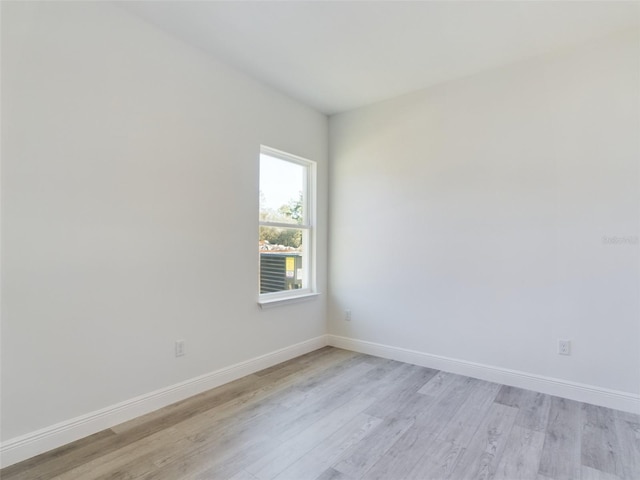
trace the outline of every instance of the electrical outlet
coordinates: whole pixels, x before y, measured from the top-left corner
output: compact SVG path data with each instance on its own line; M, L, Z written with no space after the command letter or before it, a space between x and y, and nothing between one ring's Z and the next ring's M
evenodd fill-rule
M571 344L570 340L558 340L558 354L563 355L571 355Z
M175 345L175 356L177 357L184 356L185 354L185 340L176 340Z
M345 315L344 317L345 321L351 321L352 317L352 313L351 310L345 310Z

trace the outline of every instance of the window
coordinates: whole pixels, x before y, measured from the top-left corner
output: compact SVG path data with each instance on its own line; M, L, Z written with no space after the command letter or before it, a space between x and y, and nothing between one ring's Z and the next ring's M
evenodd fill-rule
M314 275L313 271L314 245L315 162L263 146L260 155L259 252L259 283L260 303L300 297L311 294L314 289Z

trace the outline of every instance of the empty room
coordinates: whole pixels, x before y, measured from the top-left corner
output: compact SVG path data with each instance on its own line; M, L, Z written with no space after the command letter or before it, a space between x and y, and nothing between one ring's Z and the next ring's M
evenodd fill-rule
M5 480L359 480L611 480L640 480L640 1L10 1L2 0L0 93L1 183L0 479Z

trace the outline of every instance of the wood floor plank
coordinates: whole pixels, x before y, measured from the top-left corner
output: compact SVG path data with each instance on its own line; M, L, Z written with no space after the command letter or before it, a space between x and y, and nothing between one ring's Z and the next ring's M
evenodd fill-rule
M408 478L419 480L433 478L442 479L449 478L458 461L491 407L500 388L500 385L484 382L477 382L472 390L467 394L464 402L460 408L437 436L434 441L429 443L421 457L408 475Z
M383 359L378 359L371 361L367 356L358 354L336 364L329 369L326 369L316 375L299 378L297 382L287 391L287 395L279 400L282 405L293 407L298 406L311 396L316 392L321 391L322 387L341 381L340 378L344 375L348 376L353 374L353 367L356 366L360 369L364 370L368 370L377 365ZM296 400L302 395L303 400Z
M436 397L440 396L444 390L445 392L453 382L460 379L461 376L455 374L439 371L423 386L417 392L419 393Z
M269 480L275 477L304 455L313 449L316 445L336 432L345 424L371 404L372 399L362 396L335 410L330 414L272 450L266 455L247 467L247 470L262 480Z
M282 428L283 424L294 421L296 411L292 411L281 405L283 399L286 399L294 386L288 386L282 390L266 393L262 392L261 396L251 396L251 402L244 403L243 398L215 407L199 416L191 418L178 425L180 429L186 433L206 438L216 436L218 431L228 429L239 423L254 422L255 428L272 428L271 434L275 436L275 429ZM344 363L350 365L349 369L331 367L327 370L332 373L327 379L327 389L334 384L343 384L371 369L371 365L349 359ZM316 384L307 378L300 380L297 390L306 387L315 388ZM324 378L326 370L319 375ZM321 396L316 401L321 402Z
M524 390L517 387L509 386L505 385L501 387L501 388L496 398L495 402L508 406L515 407L519 407L522 397L524 393Z
M339 372L330 372L330 374L317 377L309 380L299 388L295 389L279 402L284 406L294 409L311 401L315 401L317 398L325 393L327 389L331 389L335 385L344 383L344 379ZM359 366L364 374L369 371L379 367L388 368L396 368L397 362L384 359L367 358L363 356L354 358L354 362L359 362ZM349 366L346 367L343 375L349 376L358 375L356 371Z
M335 469L353 478L361 478L396 442L405 432L415 424L417 416L430 406L433 400L421 395L416 391L411 399L403 399L403 403L394 415L388 415L374 432L349 451L345 452L334 466Z
M531 479L536 477L539 469L540 459L545 436L542 432L527 429L518 425L514 425L507 441L507 446L503 452L502 457L496 469L496 473L493 479L498 480Z
M603 472L583 465L581 469L581 480L622 480L618 476Z
M248 467L247 470L259 478L265 480L273 478L323 440L338 430L352 418L361 413L376 400L375 393L377 383L389 383L393 374L400 368L396 363L390 363L375 369L376 380L369 384L367 389L349 401L339 406L304 430L285 441L278 447L274 449L267 455Z
M279 446L246 468L249 472L262 479L269 479L274 477L325 438L336 431L351 419L364 410L374 402L381 386L391 384L397 376L397 371L406 368L403 364L393 361L382 360L376 362L377 366L368 372L360 381L361 392L357 393L359 389L358 384L350 383L350 388L343 391L350 394L358 393L345 402L336 401L340 395L332 396L332 391L327 388L324 396L319 398L306 413L321 411L325 414L315 416L317 421L309 424L307 414L304 421L295 422L295 428L300 430L300 425L308 423L308 426L286 440ZM298 416L290 415L299 419L301 414L298 409ZM335 407L332 411L328 406ZM303 410L302 416L306 416Z
M502 453L506 446L518 412L516 408L494 403L489 410L484 420L480 425L459 461L452 471L452 478L492 479L492 478L501 459Z
M388 395L372 405L367 411L368 414L380 418L384 418L395 413L403 405L408 401L415 401L415 396L419 389L427 383L437 372L431 369L417 366L411 366L412 374L401 380L397 380Z
M446 479L450 478L453 471L465 451L464 447L456 441L450 441L446 442L436 439L434 441L427 444L423 454L404 477L408 480L441 479Z
M257 478L249 473L245 470L241 470L228 480L257 480Z
M329 468L323 472L320 476L319 476L314 480L353 480L352 478L332 468Z
M426 398L433 398L433 402L429 408L424 410L416 419L413 426L398 439L395 443L366 473L366 478L373 480L385 480L391 478L406 478L417 463L423 456L427 447L447 425L451 419L461 407L469 394L480 382L466 377L456 377L453 382L449 383L446 388L440 391L438 397L434 398L427 395Z
M365 389L370 388L372 383L377 384L380 376L379 369L384 368L386 364L382 363L375 367L369 364L369 369L358 373L354 367L351 375L339 383L328 382L322 392L305 404L292 410L292 414L288 418L272 428L271 433L281 441L285 441L299 433L331 412L359 395Z
M540 393L509 386L503 386L500 391L495 402L520 409L516 420L516 424L526 429L544 432L547 426L551 400L551 396Z
M191 442L183 436L179 434L176 428L169 428L161 431L109 453L78 466L57 476L55 480L72 480L81 479L86 480L122 476L124 471L131 476L135 474L133 466L141 466L136 469L140 474L146 474L145 468L151 468L155 458L165 458L173 452L180 451L188 446Z
M273 439L265 435L254 434L248 438L236 438L230 443L207 443L184 453L185 455L172 462L156 466L157 468L141 478L145 480L169 480L189 478L194 480L228 478L243 470L245 465L250 462L256 457L264 454L274 446Z
M551 401L551 396L542 393L528 391L525 400L520 406L518 415L515 424L526 429L541 432L546 431L550 409Z
M621 450L620 454L625 461L623 462L624 474L623 478L632 479L636 476L640 477L640 449L640 416L631 417L628 415L621 415L621 412L615 412L615 425L619 440Z
M573 480L581 476L581 424L580 403L570 400L552 396L551 401L549 418L540 463L539 474L557 480Z
M455 413L450 416L450 420L439 435L440 439L445 442L457 442L465 448L471 440L482 420L486 415L494 400L496 395L500 388L500 385L487 382L476 381L471 384L471 388L466 393L462 405Z
M228 478L238 473L239 470L246 470L246 467L262 456L268 453L275 446L273 441L268 435L264 435L257 443L250 444L250 441L243 444L239 444L231 453L224 458L220 458L219 451L215 451L211 452L211 457L207 466L195 475L193 473L188 477L197 480L204 480ZM195 468L194 472L199 471Z
M593 405L583 404L581 410L582 416L581 461L583 466L590 467L599 471L619 476L624 475L621 458L621 453L618 439L613 410Z
M277 480L292 479L303 480L308 479L312 480L316 478L329 468L343 452L359 442L369 434L380 424L381 420L363 413L357 415L354 419L328 438L321 442L310 452L299 459L274 478Z

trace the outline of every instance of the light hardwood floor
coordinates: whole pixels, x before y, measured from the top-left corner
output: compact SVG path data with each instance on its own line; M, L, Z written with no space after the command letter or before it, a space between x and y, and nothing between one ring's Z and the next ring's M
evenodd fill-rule
M354 480L358 479L415 480L458 479L545 480L640 479L640 416L425 368L327 347L246 377L0 471L2 480L87 479L203 480L208 479L254 480L281 479Z

